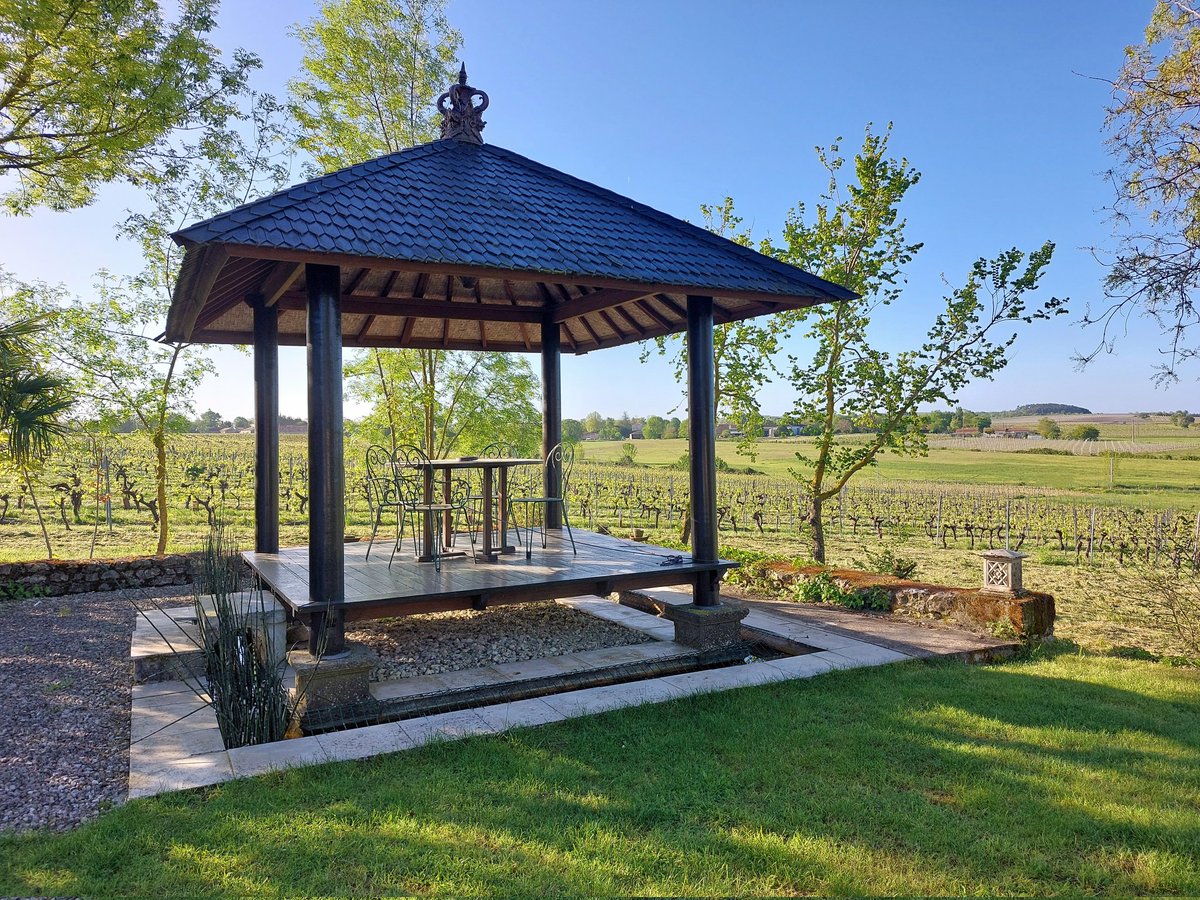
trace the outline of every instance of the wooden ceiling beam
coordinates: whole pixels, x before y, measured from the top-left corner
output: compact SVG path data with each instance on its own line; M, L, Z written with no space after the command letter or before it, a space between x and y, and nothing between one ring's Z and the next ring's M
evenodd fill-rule
M601 340L600 335L595 330L588 320L587 316L580 316L575 320L580 322L591 336L594 341L598 344Z
M367 314L386 317L415 317L435 319L477 320L539 324L543 321L544 315L539 309L450 301L420 300L405 298L385 299L370 297L352 297L343 295L341 299L342 312L346 314ZM289 294L280 299L278 305L281 310L301 310L307 307L307 298L302 294Z
M546 277L546 273L518 270L368 257L354 254L324 253L303 250L231 244L209 244L208 247L224 247L229 254L241 257L315 263L353 267L365 265L378 269L445 275L465 275L494 279L508 279L512 281L541 283ZM638 282L600 276L581 275L578 280L592 287L643 291L642 295L660 293L709 295L741 300L761 300L790 308L807 306L840 298L814 287L812 295L799 293L792 295L778 294L762 291L706 287L691 285Z
M355 295L362 282L372 269L362 267L356 274L343 292L344 295Z
M360 342L367 333L374 322L376 317L373 315L367 315L363 325L359 330L355 339Z
M626 303L648 296L654 292L642 292L627 290L601 289L556 306L551 315L551 322L561 322L567 319Z
M686 325L686 318L684 323L673 323L668 320L661 314L645 299L635 300L635 305L647 315L662 327L674 330Z
M602 309L597 312L613 332L623 338L628 337L616 323L607 310Z
M654 294L654 299L662 304L677 315L686 322L687 316L687 312L686 307L678 303L667 295L660 293Z
M557 305L557 302L545 283L539 281L536 284L543 301L547 309L551 309Z
M278 301L296 282L304 270L304 264L298 263L279 262L273 267L264 279L257 292L262 296L265 305L270 306L275 305Z
M624 306L616 306L611 308L626 321L639 337L639 341L647 336L647 332L639 322L631 316Z
M349 347L376 348L450 349L454 350L477 351L481 349L476 342L452 340L445 344L441 339L424 338L415 340L402 337L373 336L358 340L351 334L343 337L343 345ZM253 334L245 332L206 330L196 332L195 342L200 343L247 345L253 343ZM530 349L515 341L489 341L489 350L499 352L528 352ZM305 346L307 336L297 333L280 334L279 343L283 346Z
M561 330L566 336L571 349L574 351L578 349L578 341L575 337L570 328L569 322L565 321L561 323L560 322Z

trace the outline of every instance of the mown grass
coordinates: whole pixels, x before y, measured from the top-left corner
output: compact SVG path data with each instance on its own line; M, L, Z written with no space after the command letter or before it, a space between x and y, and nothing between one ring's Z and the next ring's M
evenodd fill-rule
M1080 656L1062 650L1031 661L988 667L920 663L826 675L809 681L719 694L371 760L289 772L202 791L131 803L68 835L0 837L0 894L239 896L429 894L540 896L555 894L1200 894L1200 675L1148 663Z
M868 484L871 480L1026 486L1037 489L1051 489L1087 495L1086 502L1165 508L1194 509L1200 502L1200 461L1143 456L1113 459L1111 483L1108 457L1066 456L933 448L926 457L909 457L886 454L879 456L878 465L859 475L854 484ZM789 470L797 467L796 452L804 452L812 443L806 438L766 439L756 444L754 460L738 454L734 441L718 441L717 456L737 469L747 466L768 475L789 478ZM684 440L636 440L636 463L650 465L671 465L687 451ZM609 462L620 459L624 442L588 442L582 445L586 460ZM1193 452L1200 455L1200 440Z

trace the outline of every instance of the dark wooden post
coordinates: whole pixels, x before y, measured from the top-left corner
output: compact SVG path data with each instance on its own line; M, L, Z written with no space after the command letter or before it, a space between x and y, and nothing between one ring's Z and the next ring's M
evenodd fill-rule
M544 321L541 327L541 347L543 402L543 427L542 458L546 460L551 450L562 441L560 325L556 322ZM544 470L545 474L544 490L547 497L559 497L561 488L561 469L557 466L546 465ZM548 528L562 528L561 507L557 504L547 504L545 508L546 524Z
M261 553L277 553L279 549L279 462L278 399L279 395L278 354L278 312L275 306L267 306L260 294L249 299L253 312L254 338L255 427L255 551Z
M307 358L308 374L309 524L310 602L330 605L327 611L313 617L310 638L310 653L324 652L327 657L345 652L344 627L344 482L342 378L342 347L339 267L308 264L307 269Z
M692 554L695 563L717 562L716 483L716 421L713 336L713 299L705 296L687 296L687 340L688 372L691 532ZM719 605L718 579L714 576L698 578L694 590L694 605L703 607Z

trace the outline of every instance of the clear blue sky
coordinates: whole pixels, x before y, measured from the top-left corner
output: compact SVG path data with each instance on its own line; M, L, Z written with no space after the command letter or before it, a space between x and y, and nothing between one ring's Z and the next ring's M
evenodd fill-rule
M1087 76L1110 77L1121 65L1123 48L1139 39L1152 6L1150 0L1080 0L985 2L748 2L620 0L613 2L450 0L450 19L463 32L470 80L492 97L485 139L684 218L698 219L698 205L731 195L757 237L779 234L784 217L797 201L815 202L825 184L812 150L841 136L852 155L867 123L895 122L892 146L924 174L908 200L909 237L925 242L902 300L877 319L876 340L896 350L921 339L944 290L942 276L958 284L974 259L1014 245L1029 249L1050 238L1059 246L1044 287L1072 299L1072 314L1022 336L1009 366L994 382L971 385L960 397L968 408L995 409L1031 402L1066 402L1112 412L1197 406L1191 380L1166 392L1150 385L1157 335L1148 322L1131 321L1113 356L1100 357L1084 375L1074 372L1070 352L1091 347L1099 336L1074 324L1088 301L1099 302L1102 270L1086 248L1112 243L1103 208L1110 201L1102 125L1108 86ZM138 265L134 250L115 241L112 226L137 195L114 187L87 211L0 220L0 262L22 278L60 281L85 293L97 268L132 272ZM667 364L659 359L641 365L636 346L564 359L564 415L664 413L682 399ZM226 3L220 14L220 45L253 49L266 61L257 86L279 93L298 66L299 50L287 27L314 14L310 3ZM249 355L226 348L217 352L221 373L198 390L196 408L252 416ZM283 352L282 411L305 415L303 350ZM790 389L782 383L767 389L763 409L776 414L790 407Z

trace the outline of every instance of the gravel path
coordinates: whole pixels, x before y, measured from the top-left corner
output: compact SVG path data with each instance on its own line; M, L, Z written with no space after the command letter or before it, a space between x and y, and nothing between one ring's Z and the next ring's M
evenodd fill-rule
M151 599L191 595L188 588L152 588L0 602L0 831L39 829L66 830L123 801L127 790L131 668L129 649L136 604L147 608ZM381 656L377 677L398 678L651 641L641 633L550 602L472 611L431 614L357 625L346 637L372 645Z
M44 828L64 830L93 817L107 807L123 801L127 789L131 669L129 647L135 611L131 602L186 593L190 589L152 588L16 601L0 601L0 830Z
M375 675L381 680L447 672L505 662L514 662L597 649L643 643L653 639L641 633L549 601L491 608L487 610L438 613L355 624L346 639L368 644L381 656Z

